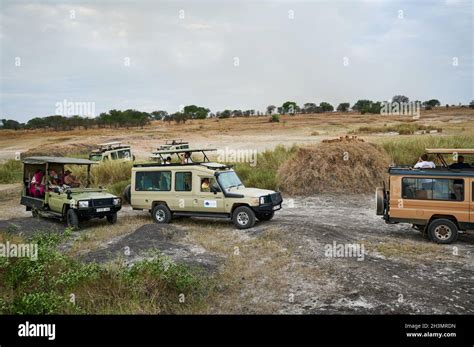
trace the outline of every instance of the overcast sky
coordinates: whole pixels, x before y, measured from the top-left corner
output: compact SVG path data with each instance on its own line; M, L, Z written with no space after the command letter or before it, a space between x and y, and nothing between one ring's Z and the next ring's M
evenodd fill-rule
M195 104L205 106L214 111L226 109L249 109L264 110L268 104L280 105L289 99L298 103L327 101L335 105L341 102L354 103L357 99L388 100L395 94L403 94L414 100L437 98L444 104L469 103L473 98L473 1L307 1L303 2L271 1L44 1L1 1L0 41L1 45L1 101L0 117L25 121L33 117L55 114L57 101L94 102L96 114L112 109L165 110L175 113L182 105Z

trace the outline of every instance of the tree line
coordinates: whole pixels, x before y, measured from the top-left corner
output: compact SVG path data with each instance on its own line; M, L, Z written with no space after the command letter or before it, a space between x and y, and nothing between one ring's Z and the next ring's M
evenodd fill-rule
M0 129L11 129L15 130L26 129L51 129L59 131L70 130L78 128L88 129L93 127L97 128L142 127L148 124L153 120L160 120L169 122L184 123L190 119L222 118L262 116L281 114L285 115L325 113L334 111L334 106L327 102L322 102L318 105L312 102L308 102L300 106L295 101L286 101L281 106L267 105L265 112L257 111L253 109L245 110L233 110L227 109L213 113L209 108L193 105L186 106L180 111L170 114L166 111L159 110L149 113L130 109L123 111L114 109L103 113L96 117L85 117L77 115L68 117L60 115L33 118L24 124L12 119L0 119ZM383 102L361 99L351 106L349 102L340 103L336 109L339 113L353 111L363 113L380 114ZM430 109L441 106L440 100L431 99L424 102L416 101L426 109ZM402 95L397 95L392 98L392 102L400 102L405 103L409 102L409 98ZM474 100L469 103L469 108L474 108Z

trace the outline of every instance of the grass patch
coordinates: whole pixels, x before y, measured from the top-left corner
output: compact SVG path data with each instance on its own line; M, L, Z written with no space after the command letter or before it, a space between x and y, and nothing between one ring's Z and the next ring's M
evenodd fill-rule
M0 183L3 184L21 183L23 171L22 170L22 165L21 161L11 159L0 165Z
M474 148L474 137L470 136L452 135L454 136L416 136L408 138L399 138L391 140L386 140L380 141L380 144L389 155L394 163L398 165L412 165L417 162L419 156L423 154L426 148Z
M375 127L376 126L363 126L349 132L351 134L366 134L381 133L396 132L402 135L412 135L416 133L414 132L420 131L427 132L435 130L438 132L442 132L442 128L431 126L427 126L419 124L413 123L402 123L399 124L388 126L387 125Z
M123 186L125 188L125 181L129 182L130 180L133 162L129 161L106 161L92 166L91 171L91 186L109 186L116 190ZM86 183L87 166L75 166L71 171L76 175L81 182ZM121 195L122 191L120 191L118 195Z
M297 146L294 145L288 148L279 144L273 151L268 150L258 154L257 159L256 166L252 166L248 163L236 163L234 167L235 170L246 186L274 190L278 189L279 184L277 174L279 167L297 151Z
M27 242L38 243L38 261L33 261L28 258L0 258L0 314L89 314L186 313L197 313L202 309L203 299L209 292L211 286L209 281L189 267L173 263L169 258L159 255L152 260L141 261L129 267L119 264L102 267L96 264L85 264L58 251L58 246L66 236L53 234L43 234ZM17 236L1 233L0 239L18 242L26 242Z

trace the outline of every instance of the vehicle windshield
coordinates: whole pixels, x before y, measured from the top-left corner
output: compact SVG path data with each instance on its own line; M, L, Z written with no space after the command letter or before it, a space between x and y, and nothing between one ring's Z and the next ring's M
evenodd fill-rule
M226 171L228 172L223 172L219 174L218 179L220 184L223 189L227 190L234 187L240 187L240 186L244 187L244 186L241 181L237 174L233 171Z
M102 154L91 154L89 157L90 160L95 161L101 161L102 159Z

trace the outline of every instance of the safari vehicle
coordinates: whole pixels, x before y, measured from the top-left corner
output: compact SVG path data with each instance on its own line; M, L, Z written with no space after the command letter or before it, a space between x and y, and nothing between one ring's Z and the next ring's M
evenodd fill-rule
M111 160L122 160L126 161L135 160L135 158L131 151L131 147L128 145L124 145L120 142L110 142L106 143L97 144L99 148L93 151L89 155L89 160L97 162Z
M49 217L58 219L62 221L66 221L68 226L77 229L80 222L96 218L106 218L109 223L114 224L117 220L117 213L121 208L121 199L101 188L89 188L90 172L91 165L96 163L86 159L59 157L28 157L23 160L23 187L21 199L21 204L25 206L27 211L32 211L33 216ZM72 187L64 184L66 175L69 170L65 170L66 167L81 165L87 166L86 187ZM52 172L56 173L54 178Z
M281 209L282 198L279 192L254 188L245 187L231 166L219 163L210 162L206 153L215 149L189 149L185 151L194 154L198 152L203 153L203 161L184 164L179 163L163 164L152 163L144 164L135 164L132 170L131 185L126 188L124 193L125 199L129 201L134 210L149 210L155 223L169 223L173 217L206 217L231 219L237 228L244 229L253 227L257 219L261 221L267 221L273 218L275 211ZM157 153L162 159L166 156L177 155L184 152L181 150L164 150Z
M388 189L379 187L376 191L376 203L377 215L382 215L386 223L411 223L415 229L420 231L431 240L437 243L448 244L456 241L460 232L474 230L474 166L466 163L460 166L459 163L448 165L445 155L457 158L474 155L474 149L427 149L426 153L436 156L436 160L439 165L434 168L426 169L416 169L405 166L393 167L389 168L389 180Z
M152 159L156 159L157 158L160 151L169 150L167 151L174 150L185 150L189 149L189 143L184 141L182 140L184 139L174 139L170 140L166 140L164 145L160 145L157 149L156 151L152 152Z

